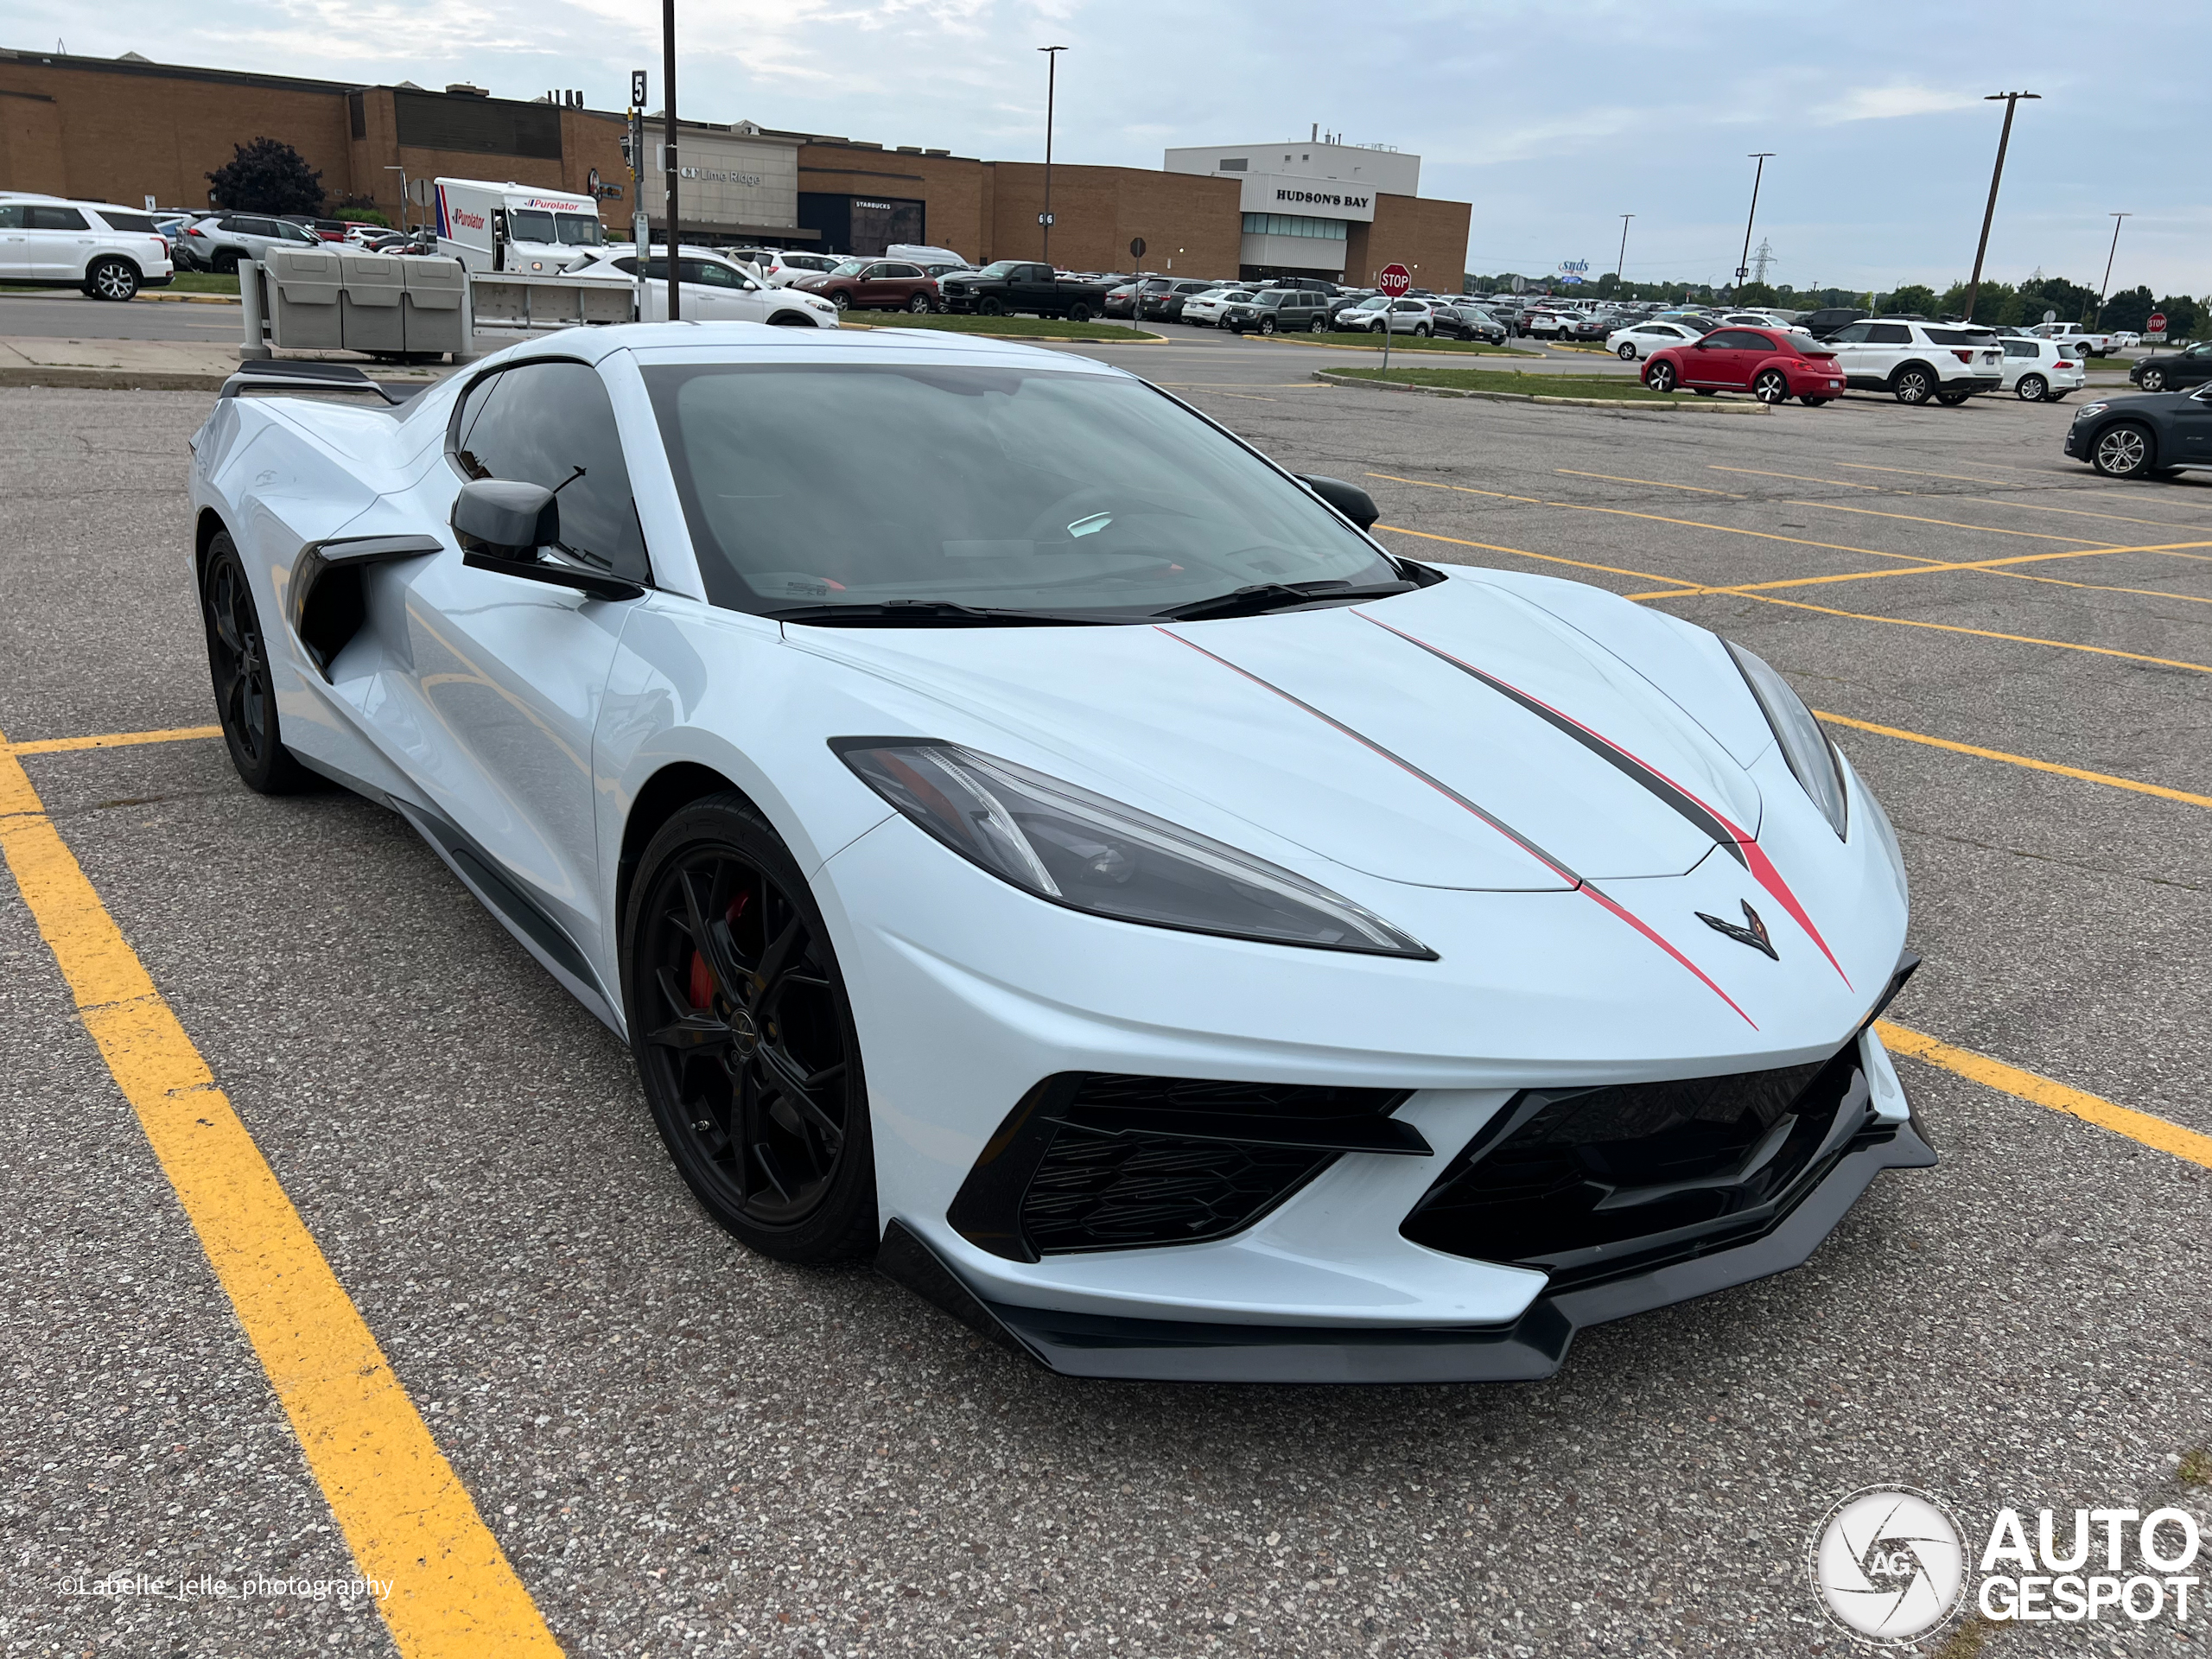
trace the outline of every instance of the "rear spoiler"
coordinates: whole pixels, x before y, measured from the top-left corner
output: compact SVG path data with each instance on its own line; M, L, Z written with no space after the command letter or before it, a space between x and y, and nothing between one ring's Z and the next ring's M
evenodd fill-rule
M375 393L389 405L398 407L427 388L427 383L394 384L373 380L360 368L345 364L271 359L246 363L224 382L218 397L227 398L257 391L327 391Z

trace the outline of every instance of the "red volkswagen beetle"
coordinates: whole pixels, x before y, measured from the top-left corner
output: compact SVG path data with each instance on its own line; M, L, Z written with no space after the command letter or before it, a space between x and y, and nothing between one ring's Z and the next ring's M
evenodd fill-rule
M1643 383L1656 391L1672 391L1680 386L1707 396L1721 390L1749 391L1763 402L1777 404L1795 397L1808 406L1818 407L1842 394L1845 376L1836 355L1811 337L1776 329L1724 326L1694 341L1664 347L1650 354L1641 372Z

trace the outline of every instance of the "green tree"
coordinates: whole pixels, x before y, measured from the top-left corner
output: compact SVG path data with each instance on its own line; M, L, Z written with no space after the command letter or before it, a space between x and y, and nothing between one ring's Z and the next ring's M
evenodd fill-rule
M234 159L207 175L216 205L232 210L273 215L320 213L324 199L320 171L309 169L305 160L291 145L264 136L234 147Z
M1939 313L1939 300L1935 292L1924 285L1908 284L1881 298L1877 309L1886 314L1917 315L1932 317Z
M2139 286L2113 295L2108 298L2097 320L2100 328L2113 331L2143 331L2149 315L2157 308L2148 286Z
M1740 307L1765 307L1781 304L1780 297L1772 285L1754 282L1746 282L1736 286L1731 302Z
M2192 297L2183 295L2165 296L2158 302L2158 310L2167 317L2167 334L2170 340L2189 339L2196 336L2202 316L2199 302Z
M331 207L333 216L357 223L365 223L390 227L391 220L382 209L377 207L372 197L365 194L354 194L340 197Z

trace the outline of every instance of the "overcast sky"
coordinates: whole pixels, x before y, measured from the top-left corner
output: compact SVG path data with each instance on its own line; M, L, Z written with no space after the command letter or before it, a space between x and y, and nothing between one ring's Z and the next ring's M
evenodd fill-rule
M679 113L1017 160L1042 158L1046 44L1063 43L1055 151L1059 161L1156 167L1170 144L1245 144L1308 134L1313 124L1423 156L1422 193L1473 202L1468 269L1538 274L1583 257L1594 275L1614 267L1624 213L1630 214L1625 270L1635 280L1725 281L1740 253L1755 150L1770 150L1757 228L1774 246L1771 281L1861 288L1962 280L1970 270L2002 113L1982 93L2022 88L2044 93L2017 120L1986 270L2003 281L2043 270L2094 285L2101 277L2115 210L2130 210L2112 283L2201 295L2212 288L2212 191L2201 160L2211 129L2202 76L2212 9L2190 3L2119 29L2117 15L2077 3L1252 3L1250 0L680 0ZM512 98L578 86L594 107L620 108L631 67L650 67L659 99L660 23L652 0L10 0L4 44L378 82L470 80Z

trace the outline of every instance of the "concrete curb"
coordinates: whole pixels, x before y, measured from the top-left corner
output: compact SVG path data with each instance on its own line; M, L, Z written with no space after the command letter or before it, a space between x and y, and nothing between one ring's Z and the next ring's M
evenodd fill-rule
M37 365L0 365L0 388L33 387L143 391L219 391L228 376L205 372Z
M1313 378L1333 385L1365 387L1395 393L1408 392L1478 400L1515 402L1661 415L1688 410L1707 413L1767 416L1772 412L1769 405L1758 403L1724 403L1718 398L1668 404L1637 401L1517 393L1382 382L1349 376L1340 372L1318 370Z
M135 298L170 302L237 305L241 302L238 296L141 289Z
M1166 337L1147 333L1118 339L1061 335L997 334L977 330L907 328L897 324L841 321L839 326L843 328L933 335L940 337L982 339L1033 343L1042 342L1096 345L1140 344L1144 345L1171 343Z
M1433 346L1414 347L1393 344L1391 356L1426 355L1456 361L1477 360L1502 355L1528 360L1544 360L1545 353L1520 351L1513 348L1497 348L1485 352L1439 350ZM1294 345L1317 349L1364 351L1381 354L1380 345L1352 344L1280 334L1274 336L1249 336L1255 339L1266 339L1269 343Z

